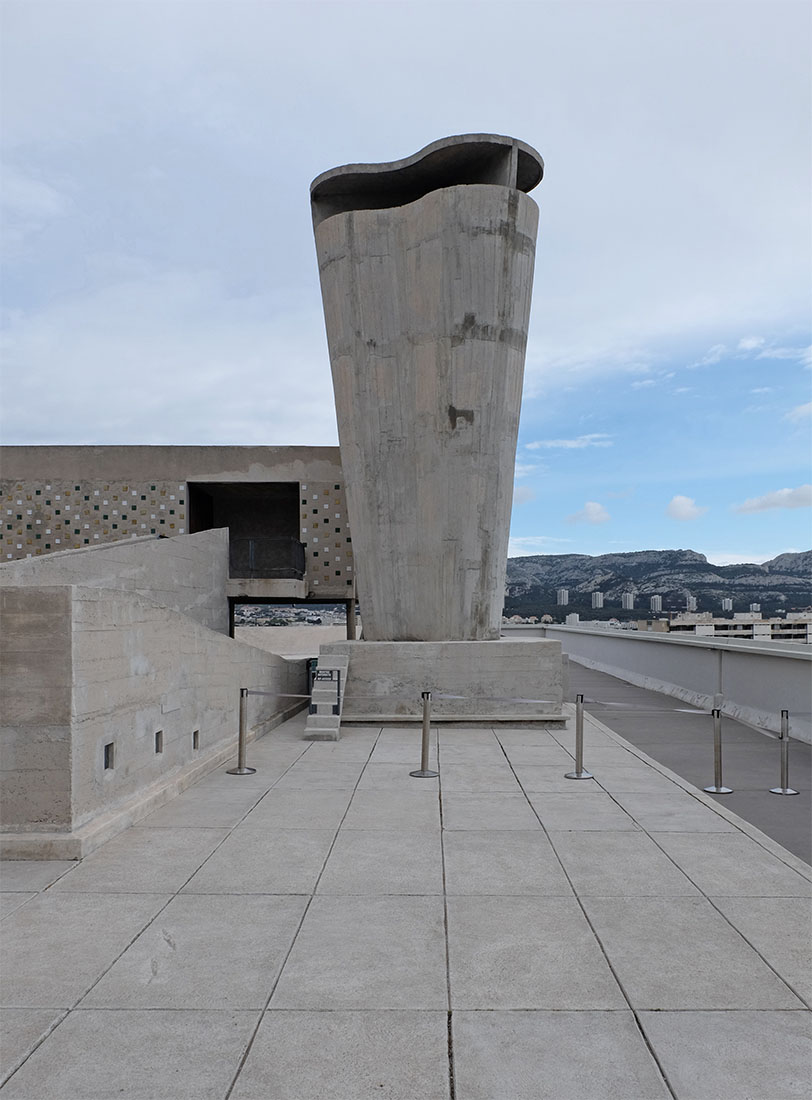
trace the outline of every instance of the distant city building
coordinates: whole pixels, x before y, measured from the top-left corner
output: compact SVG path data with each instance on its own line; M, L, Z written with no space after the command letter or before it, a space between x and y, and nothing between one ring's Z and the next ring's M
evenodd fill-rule
M604 594L598 591L594 591L591 598L592 602L592 609L602 609L604 605Z
M721 604L722 611L729 612L733 610L733 600L728 597L722 599Z
M812 613L791 613L782 618L762 619L760 613L736 613L733 618L716 618L710 613L684 613L675 615L668 625L669 633L689 634L700 637L773 641L812 642ZM639 629L649 629L648 625L638 625Z
M752 613L758 613L761 611L761 607L760 603L754 602L749 605L749 611Z
M570 626L575 626L579 624L579 615L576 611L576 613L571 613L566 616L565 625Z
M696 612L697 608L697 598L691 595L686 595L686 611L690 613Z
M653 612L662 612L662 597L659 595L653 595L650 600L650 610Z
M557 606L564 606L568 605L569 599L569 592L567 588L559 588L556 592Z
M630 592L622 593L622 608L626 610L630 610L634 608L634 593Z

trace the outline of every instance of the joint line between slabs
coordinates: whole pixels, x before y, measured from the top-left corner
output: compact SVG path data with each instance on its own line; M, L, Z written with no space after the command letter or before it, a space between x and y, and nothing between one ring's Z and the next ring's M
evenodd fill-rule
M506 750L500 741L499 743L508 764L533 814L537 820L573 893L575 899L606 961L608 967L621 992L634 1019L635 1023L665 1085L674 1100L678 1100L677 1094L671 1084L660 1060L646 1036L636 1010L634 1008L627 992L609 957L607 952L585 909L563 862L556 849L548 832L515 771Z
M328 861L334 848L341 828L348 813L359 784L379 739L381 731L380 729L369 751L368 756L352 790L351 795L323 861L321 869L315 881L287 951L283 959L264 1005L260 1011L255 1025L250 1035L231 1082L224 1096L224 1100L229 1100L251 1051L262 1022L298 938ZM300 755L304 756L307 749Z

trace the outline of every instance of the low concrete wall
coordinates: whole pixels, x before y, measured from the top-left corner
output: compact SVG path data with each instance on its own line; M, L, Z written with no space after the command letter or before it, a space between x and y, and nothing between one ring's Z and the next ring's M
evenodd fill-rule
M580 627L548 626L543 628L546 637L560 640L563 650L573 661L611 674L636 685L668 694L704 708L711 708L720 694L723 713L761 729L780 732L780 710L789 709L792 737L812 744L810 674L812 667L812 649L791 646L776 642L742 644L708 639L685 639L663 634L623 631L596 630ZM509 637L524 637L520 628Z
M561 649L555 641L531 640L518 642L487 641L475 642L391 642L355 641L327 643L321 647L320 658L342 656L349 659L341 722L420 720L422 713L421 691L432 690L432 721L459 722L467 725L553 721L561 717L563 696Z
M305 694L306 668L304 660L288 660L221 635L179 613L129 593L81 586L35 588L27 586L2 590L3 630L2 672L4 725L1 730L3 855L7 858L78 858L170 798L236 751L240 686L281 693ZM303 706L304 700L274 696L250 696L249 726L257 737ZM104 746L113 744L113 767L105 769ZM156 752L156 734L161 731L160 752Z
M149 537L123 540L117 543L51 553L43 556L0 564L0 586L56 586L77 584L134 593L145 597L162 606L181 612L210 629L227 634L229 627L226 589L228 578L228 530L224 528L170 538Z

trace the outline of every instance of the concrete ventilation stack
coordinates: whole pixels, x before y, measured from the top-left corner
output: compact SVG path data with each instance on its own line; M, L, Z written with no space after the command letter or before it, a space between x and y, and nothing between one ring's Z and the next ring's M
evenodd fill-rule
M500 643L499 651L452 651L451 644L497 641L500 636L515 458L539 209L526 193L542 180L543 162L533 148L510 137L477 134L443 139L396 163L346 165L321 174L311 185L312 210L364 636L351 655L347 689L347 708L362 667L371 679L364 690L373 697L388 676L392 706L391 668L397 668L398 694L419 697L429 660L439 679L450 680L507 657L505 647L533 645L533 661L540 657L539 643ZM529 681L513 695L528 696ZM372 653L373 642L391 647Z

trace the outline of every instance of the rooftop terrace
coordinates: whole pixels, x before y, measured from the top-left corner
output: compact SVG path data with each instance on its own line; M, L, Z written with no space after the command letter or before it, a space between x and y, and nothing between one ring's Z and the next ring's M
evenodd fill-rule
M339 743L303 742L301 715L249 747L254 776L235 777L218 770L78 863L3 863L3 1097L36 1100L340 1100L652 1100L676 1096L677 1100L775 1100L809 1096L812 983L809 942L812 872L800 859L587 714L585 760L595 779L571 782L574 723L546 730L441 730L432 750L441 778L416 780L419 730L347 729Z

